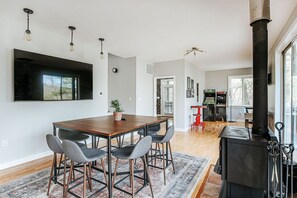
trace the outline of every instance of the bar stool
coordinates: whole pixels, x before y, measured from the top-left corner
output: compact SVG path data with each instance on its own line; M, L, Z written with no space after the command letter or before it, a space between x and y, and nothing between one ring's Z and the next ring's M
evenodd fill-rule
M160 124L156 124L148 127L147 135L155 135L159 130L160 132L161 127ZM137 132L140 137L144 136L144 130L142 129Z
M134 165L133 161L139 158L143 159L144 169L146 171L150 188L152 196L153 198L153 193L152 186L149 173L148 171L148 167L145 155L147 154L150 149L152 142L152 138L151 136L147 136L143 138L134 146L131 146L123 147L119 149L112 153L113 156L117 158L114 173L112 184L113 187L117 187L114 184L116 178L117 170L118 163L119 159L124 160L129 160L130 178L130 185L132 189L132 193L130 193L121 189L121 191L122 191L133 196L131 197L134 198ZM139 179L143 179L145 178L141 178Z
M79 142L84 141L84 142L87 147L87 143L86 141L89 137L89 136L76 131L71 131L63 129L59 129L58 133L58 137L63 141L65 140L69 140L75 142Z
M51 168L49 181L47 195L49 195L50 188L52 179L53 179L53 171L54 167L56 164L57 154L60 154L60 160L58 168L58 176L59 174L59 170L61 169L61 165L64 153L60 140L55 136L51 134L47 134L46 137L47 144L50 149L50 150L54 152L54 156ZM58 182L60 185L64 186L65 184L66 165L66 156L64 159L64 163L63 184L62 184ZM79 147L84 148L86 148L84 144L78 143L77 143Z
M164 185L166 185L166 178L165 171L166 169L165 164L164 147L164 143L168 143L170 152L170 157L172 158L168 161L170 161L172 165L173 171L175 174L175 169L173 159L171 147L170 141L172 138L174 134L174 127L172 124L167 130L165 135L153 135L152 138L152 143L155 143L156 145L155 151L155 155L151 157L155 157L155 166L149 165L150 166L157 168L163 169L164 181ZM156 166L157 152L157 145L159 148L159 153L160 151L160 146L159 144L163 145L162 146L162 158L161 158L163 162L163 167L161 168Z
M47 144L50 149L51 150L55 153L54 154L52 165L51 168L49 181L48 186L47 195L49 195L50 188L51 186L51 182L53 178L53 171L54 167L56 164L57 154L60 154L60 159L59 168L58 166L59 170L61 166L61 162L64 154L60 140L55 136L50 134L47 134L46 137ZM58 182L58 184L62 185L64 188L65 182L66 169L65 162L65 158L64 161L64 167L63 180L63 184L62 184ZM64 195L64 190L63 193Z
M62 143L62 147L64 151L66 156L71 160L70 173L71 173L74 167L74 162L77 163L82 163L84 167L83 168L83 197L85 198L86 196L86 181L88 180L89 185L91 192L92 190L92 183L91 181L92 179L100 183L105 185L104 187L99 190L101 190L107 186L107 178L103 158L106 154L106 152L99 149L91 148L86 148L82 150L77 144L73 142L68 140L64 140ZM96 161L101 158L101 163L104 175L105 180L106 184L98 180L92 178L91 175L92 170L91 169L91 162ZM72 192L68 190L70 182L72 179L72 174L69 174L68 179L68 181L65 189L66 193L69 191L71 194L77 197L77 195ZM89 173L87 171L87 163L89 167ZM76 184L75 186L71 187L71 189L77 186ZM89 177L87 180L88 173Z

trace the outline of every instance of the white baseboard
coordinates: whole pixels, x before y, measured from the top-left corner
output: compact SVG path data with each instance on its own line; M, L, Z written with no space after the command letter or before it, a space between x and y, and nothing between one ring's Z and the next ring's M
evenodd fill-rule
M0 164L0 170L1 170L15 166L28 162L44 157L46 157L52 155L52 151L49 151L45 152L33 155L20 159L13 161Z

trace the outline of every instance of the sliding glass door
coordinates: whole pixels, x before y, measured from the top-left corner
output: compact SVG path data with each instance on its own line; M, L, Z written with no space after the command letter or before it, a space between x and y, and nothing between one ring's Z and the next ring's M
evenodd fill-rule
M283 89L284 95L283 112L284 112L283 118L285 126L284 133L284 142L286 143L290 143L293 139L295 145L297 142L296 140L297 136L297 122L296 118L297 108L297 52L296 48L297 42L295 41L294 41L285 49L283 53L284 67L284 81L283 85L284 85Z

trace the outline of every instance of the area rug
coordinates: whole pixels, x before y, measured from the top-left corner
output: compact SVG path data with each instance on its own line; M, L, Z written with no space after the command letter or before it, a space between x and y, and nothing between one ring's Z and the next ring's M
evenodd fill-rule
M166 179L167 183L165 186L163 180L163 172L161 169L153 168L149 168L150 175L151 175L154 197L174 197L179 198L186 197L190 197L198 182L201 178L202 173L205 171L208 164L208 159L186 155L179 153L173 153L173 157L176 171L175 175L171 165L166 170ZM48 180L51 171L47 169L42 171L29 175L0 186L0 198L24 198L39 197L37 198L47 197L46 195ZM55 198L62 197L62 186L52 183L51 189L49 197ZM151 197L149 186L147 186L140 191L135 197ZM120 188L131 192L129 185L129 176L117 185ZM87 196L95 192L104 186L101 184L94 181L92 183L93 191L91 192L87 189ZM125 171L129 170L127 161L120 160L118 168L118 171ZM93 170L92 177L104 181L103 173ZM114 188L113 193L113 197L127 197L128 195ZM106 187L102 191L97 193L94 197L108 197L108 191ZM137 178L134 179L135 191L139 189L143 181ZM77 186L72 191L82 197L82 185ZM141 160L136 160L135 169L143 169L143 165ZM162 166L162 161L157 159L157 166ZM118 181L125 176L117 176L115 181ZM74 175L78 178L81 176L78 172ZM144 173L139 173L138 176L142 177ZM68 192L68 197L75 197L70 194ZM58 179L62 182L62 176ZM114 164L115 159L113 159L113 169L115 162Z

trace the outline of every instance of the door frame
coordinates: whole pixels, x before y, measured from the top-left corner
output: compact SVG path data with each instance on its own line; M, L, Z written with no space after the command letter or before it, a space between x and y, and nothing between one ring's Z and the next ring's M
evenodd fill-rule
M173 101L174 101L173 108L173 122L175 123L173 123L175 126L176 110L176 77L174 76L157 76L159 77L154 77L154 89L153 98L154 96L153 102L153 106L154 106L153 110L154 116L157 116L157 111L156 107L157 101L157 79L160 79L169 78L173 79L174 85L173 83L174 88Z

